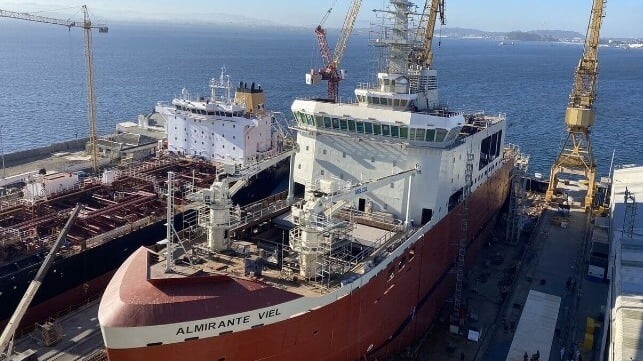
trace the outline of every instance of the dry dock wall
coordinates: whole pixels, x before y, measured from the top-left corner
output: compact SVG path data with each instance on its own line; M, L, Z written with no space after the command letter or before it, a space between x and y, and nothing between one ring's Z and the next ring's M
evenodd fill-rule
M4 155L4 161L5 167L10 167L19 165L50 156L52 153L61 152L81 151L85 149L85 145L89 140L89 138L80 138L63 142L53 143L47 146L20 151Z

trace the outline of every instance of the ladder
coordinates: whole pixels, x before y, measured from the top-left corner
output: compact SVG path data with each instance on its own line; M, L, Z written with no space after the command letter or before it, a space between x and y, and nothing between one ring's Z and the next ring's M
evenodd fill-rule
M464 275L465 257L468 240L468 217L469 215L468 200L471 190L473 169L474 154L470 150L467 154L467 161L465 169L465 183L463 189L461 215L461 233L456 264L456 284L455 286L453 318L452 324L456 325L459 323L461 307L462 291L464 280Z

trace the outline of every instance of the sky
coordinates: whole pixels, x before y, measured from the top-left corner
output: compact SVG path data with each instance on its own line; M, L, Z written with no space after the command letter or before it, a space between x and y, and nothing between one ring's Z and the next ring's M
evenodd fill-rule
M206 0L188 0L180 2L173 0L84 0L95 20L107 23L120 22L190 23L201 24L211 22L276 26L280 25L313 28L318 24L327 10L334 8L324 25L329 28L341 26L350 3L350 0L252 0L230 1ZM585 34L592 4L592 0L498 0L492 1L470 0L446 0L447 27L461 27L492 31L535 30L540 29L571 30ZM605 17L601 32L601 37L622 37L643 38L643 0L608 0L606 6ZM63 15L74 16L74 9L59 10L68 7L80 7L79 3L69 0L0 0L0 9L24 12L38 12L42 15L56 16ZM375 18L371 9L380 8L387 0L363 0L356 26L365 27ZM425 1L412 0L421 9Z

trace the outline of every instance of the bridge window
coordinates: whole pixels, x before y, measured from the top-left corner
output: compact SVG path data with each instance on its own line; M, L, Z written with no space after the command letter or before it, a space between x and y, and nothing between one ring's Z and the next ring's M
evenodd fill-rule
M344 131L346 131L348 129L347 120L345 119L340 119L340 129Z
M352 119L350 119L346 122L348 122L348 130L352 132L354 132L356 128L355 127L355 121Z
M386 136L390 136L390 126L385 124L383 124L382 127L382 135Z
M382 133L382 126L379 124L373 124L373 134L377 135L381 135Z
M327 128L332 128L332 124L331 119L330 117L324 117L324 127Z
M361 121L356 121L356 132L359 133L364 133L364 123Z
M445 129L437 129L436 132L436 136L435 138L436 142L440 142L444 141L444 139L447 133L447 130Z
M339 119L337 118L332 118L332 129L339 129Z
M373 124L369 122L364 122L365 129L365 133L368 134L372 134L373 132Z
M400 128L397 126L391 126L391 136L395 138L398 138L399 136L399 132Z
M416 129L415 140L422 141L426 140L425 139L425 134L426 130L421 128L418 128Z
M316 119L316 126L320 128L326 127L325 126L326 122L329 122L330 124L330 118L328 117L323 117L323 119Z
M433 142L435 137L435 130L433 129L427 129L425 138L427 142Z

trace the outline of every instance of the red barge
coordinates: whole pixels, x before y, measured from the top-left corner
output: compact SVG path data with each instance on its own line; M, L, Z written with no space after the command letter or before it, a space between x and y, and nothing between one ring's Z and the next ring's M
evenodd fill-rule
M445 301L453 293L460 243L466 243L466 262L475 259L508 195L515 155L505 149L506 120L504 115L467 114L446 109L437 102L437 71L413 62L411 56L398 57L401 50L415 47L416 34L406 30L393 33L395 40L377 42L390 48L387 66L377 74L377 84L359 86L355 91L356 103L316 100L295 100L291 108L297 123L297 151L291 161L290 192L284 207L274 202L265 202L254 211L260 216L245 222L228 200L228 181L220 180L196 195L203 234L161 254L142 248L132 254L114 274L101 300L98 316L109 360L135 360L287 360L373 360L395 355L423 335L435 320ZM411 2L395 0L388 12L397 29L408 29ZM303 198L295 198L295 183L304 189Z

